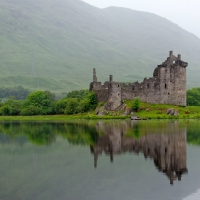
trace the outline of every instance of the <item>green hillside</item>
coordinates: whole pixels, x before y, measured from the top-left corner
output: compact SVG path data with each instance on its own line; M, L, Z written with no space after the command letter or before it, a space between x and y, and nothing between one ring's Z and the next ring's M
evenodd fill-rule
M134 11L129 9L112 7L105 9L98 9L78 0L0 0L0 46L0 86L13 86L20 85L33 89L47 89L55 92L70 91L76 89L88 88L89 83L92 79L92 68L96 67L97 71L98 80L103 81L108 80L109 73L114 75L114 80L121 81L132 82L137 80L141 81L145 77L151 76L155 67L166 59L170 50L173 50L175 54L181 53L183 60L189 63L187 70L188 77L187 86L188 88L200 86L200 79L197 77L200 72L199 66L200 60L200 39L194 35L184 30L177 25L167 20L156 15L144 12Z

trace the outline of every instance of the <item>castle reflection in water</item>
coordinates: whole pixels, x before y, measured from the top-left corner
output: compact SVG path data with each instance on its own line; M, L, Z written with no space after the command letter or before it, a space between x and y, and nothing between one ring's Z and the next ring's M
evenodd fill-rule
M91 152L94 156L94 166L97 167L98 156L104 152L105 154L110 156L110 161L113 162L114 155L118 154L122 154L126 152L132 152L138 154L141 152L143 153L145 158L151 158L154 162L157 169L165 174L169 179L172 185L177 178L180 182L182 174L187 173L186 160L186 127L180 128L178 122L170 122L165 126L159 129L146 127L142 129L142 133L141 137L136 138L132 137L128 137L127 131L131 128L135 133L137 137L139 131L138 122L133 122L120 124L119 127L116 123L110 124L112 123L99 122L96 126L97 131L105 133L103 135L99 134L98 140L95 145L90 145Z

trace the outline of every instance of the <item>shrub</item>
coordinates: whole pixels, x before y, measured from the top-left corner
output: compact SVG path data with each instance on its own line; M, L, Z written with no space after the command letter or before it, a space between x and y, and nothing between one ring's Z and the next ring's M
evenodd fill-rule
M104 102L100 102L99 105L100 106L104 106L106 104Z
M1 115L6 116L12 115L11 114L11 107L9 105L5 105L1 107L0 111Z
M5 103L1 105L0 112L1 115L19 115L21 110L22 101L18 100L14 100L16 99L14 97L10 97Z
M79 107L78 111L81 112L86 112L90 110L90 103L89 99L84 99L79 102Z
M47 115L45 114L52 114L53 110L53 106L54 100L55 95L48 91L35 91L28 95L28 96L24 102L23 105L23 111L20 113L29 113L30 110L30 113L36 113ZM34 107L37 110L34 112L33 110Z
M190 112L191 111L187 110L186 109L185 114L190 114Z
M90 92L87 96L86 98L89 100L90 108L92 110L94 110L97 106L98 103L96 95L94 92Z
M135 98L133 102L132 109L137 112L139 110L140 106L140 99L139 98Z
M78 108L79 104L77 99L75 98L70 98L72 99L68 99L65 110L64 111L65 114L74 114L78 113Z
M56 101L54 104L53 109L56 115L57 114L64 114L65 109L68 101L68 99L63 99Z
M30 105L30 106L23 108L22 107L21 114L21 115L26 116L38 115L42 115L43 113L42 108L41 108L37 106Z

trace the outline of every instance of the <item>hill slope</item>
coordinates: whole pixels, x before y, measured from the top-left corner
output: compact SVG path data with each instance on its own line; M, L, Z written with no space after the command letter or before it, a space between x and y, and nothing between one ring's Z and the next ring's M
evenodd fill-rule
M98 9L78 0L0 0L0 42L1 46L0 53L0 86L6 86L21 85L33 89L48 89L54 91L69 91L75 89L88 88L89 83L92 79L92 68L95 67L97 71L98 80L103 81L108 79L109 74L114 74L114 80L127 82L139 80L140 81L146 76L152 76L153 71L156 66L165 60L168 55L169 50L174 50L175 54L181 53L183 60L189 63L187 70L188 76L188 87L192 87L200 85L200 80L198 79L200 58L200 39L194 35L184 30L177 25L165 19L153 14L126 9L112 7L105 9Z

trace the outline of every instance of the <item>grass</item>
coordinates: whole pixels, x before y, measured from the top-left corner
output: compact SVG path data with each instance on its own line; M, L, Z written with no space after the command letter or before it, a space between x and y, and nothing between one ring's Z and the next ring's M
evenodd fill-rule
M141 118L156 119L200 119L200 106L189 106L183 107L185 106L179 106L163 104L150 104L142 102L141 101L139 111L136 113L134 113L135 115ZM166 114L166 110L170 108L172 108L178 111L179 115L175 116L173 116ZM133 101L129 100L125 102L129 108L133 103Z

